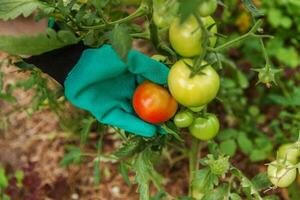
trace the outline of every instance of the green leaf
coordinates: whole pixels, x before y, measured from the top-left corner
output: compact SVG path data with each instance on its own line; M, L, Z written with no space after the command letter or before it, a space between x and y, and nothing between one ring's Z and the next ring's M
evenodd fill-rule
M151 149L146 149L138 155L133 165L133 168L136 174L135 179L138 184L138 191L140 194L140 200L149 200L150 198L149 188L150 180L152 180L152 181L156 187L160 189L160 185L162 180L162 178L154 169L151 160L151 156L155 153L150 150Z
M155 194L155 195L150 198L150 200L161 200L168 195L167 194L165 191L160 191Z
M246 8L251 14L253 17L259 17L264 15L260 12L259 11L255 6L252 1L253 0L242 0L242 1L244 4Z
M214 190L210 192L205 194L203 198L200 200L223 200L228 198L226 198L228 194L228 189L229 185L225 183L224 184Z
M281 95L273 94L271 94L267 97L274 103L283 106L300 106L300 89L298 88L296 88L291 94L290 92L290 97L286 97Z
M82 156L80 148L79 148L75 146L67 146L66 148L68 152L60 162L59 165L63 167L66 166L67 166L74 163L77 164L81 162L81 156Z
M100 157L99 157L95 159L93 163L94 164L93 168L93 172L94 182L97 186L99 184L101 179L100 166L99 167L100 163Z
M249 87L249 82L246 75L240 71L238 69L237 74L237 79L240 86L240 87L244 89Z
M112 45L112 46L123 60L126 60L128 54L131 48L132 43L132 39L129 32L128 27L122 24L123 25L116 25L112 31L110 35L110 41Z
M280 26L281 22L282 14L281 10L274 8L272 8L268 10L268 20L271 25L275 28L278 28L276 27Z
M229 197L230 195L230 200L242 200L242 199L239 194L235 193L230 193Z
M8 185L8 181L5 173L5 169L1 166L0 167L0 187L1 189L5 189Z
M247 137L245 133L241 132L243 133L240 133L237 139L237 141L242 152L247 155L253 150L253 145L251 140Z
M22 15L25 17L27 17L33 13L33 11L37 10L38 8L42 8L44 7L42 3L37 0L0 0L0 19L7 21L6 20L14 19L21 15Z
M120 162L119 168L119 172L122 176L127 185L129 185L130 187L131 183L131 182L128 175L128 169L124 163L122 162Z
M290 199L291 200L299 200L300 192L300 187L298 183L296 182L295 182L289 187L288 188L288 192Z
M262 190L267 188L271 186L271 183L266 172L262 172L264 173L261 173L257 175L253 178L252 179L251 181L256 189L258 190Z
M52 29L48 29L47 33L40 33L36 35L32 36L28 35L14 36L0 36L0 50L1 50L10 54L19 55L37 55L56 49L61 48L65 46L77 43L78 39L76 37L72 32L68 31L62 31L56 32Z
M235 129L225 129L221 131L218 135L218 139L221 141L227 140L230 139L234 139L238 136L239 132Z
M20 188L23 186L24 172L20 170L17 170L15 173L15 177L17 181L17 187Z
M144 150L144 148L146 148L145 142L142 138L138 137L135 137L130 140L130 141L123 143L122 147L113 154L119 158L123 158L130 157Z
M201 0L187 0L189 1L183 0L179 0L179 12L181 16L181 22L185 21L190 15L197 11L198 11L199 6L201 2Z
M197 170L195 173L194 178L192 181L192 188L198 191L209 191L213 189L214 187L214 185L218 184L218 176L212 174L209 168L203 168L205 169Z
M98 11L99 12L101 12L102 8L104 8L110 0L91 0L91 2L95 7Z
M220 145L220 148L221 152L222 152L227 155L232 156L235 154L237 147L237 145L235 141L236 140L230 139L228 140L223 141Z
M293 68L297 67L300 62L300 58L299 58L297 50L293 47L285 47L283 48L277 49L276 53L276 57L279 61L288 66Z
M90 131L95 121L96 121L95 118L90 116L91 117L86 118L82 120L82 126L80 132L81 138L81 142L82 144L86 144L87 142Z

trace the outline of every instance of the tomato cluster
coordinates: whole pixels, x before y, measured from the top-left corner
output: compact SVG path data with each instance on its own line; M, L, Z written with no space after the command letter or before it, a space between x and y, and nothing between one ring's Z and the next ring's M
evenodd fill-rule
M270 180L276 187L283 187L281 188L287 187L292 184L295 180L297 175L297 166L296 166L299 161L300 151L300 146L299 142L295 142L297 143L291 143L285 144L279 147L277 151L277 155L276 160L275 160L268 165L267 173Z
M169 42L176 53L182 57L172 65L168 77L168 87L172 97L170 97L166 91L162 92L162 88L158 89L160 86L147 82L138 87L134 95L133 102L133 106L138 116L144 120L151 123L162 123L169 119L175 114L177 107L174 102L178 102L181 106L180 110L175 116L173 120L175 125L179 128L188 128L189 132L195 137L201 140L209 140L213 138L217 135L220 126L218 118L214 114L206 113L206 105L212 101L216 96L219 90L220 84L220 79L218 74L212 66L203 59L199 63L194 60L204 56L206 46L211 47L215 46L217 39L216 35L217 31L217 27L215 21L210 15L215 12L217 5L217 0L205 0L199 5L198 14L189 16L186 20L182 22L180 16L172 15L161 16L165 10L172 10L166 13L175 13L177 6L161 9L156 1L153 17L154 22L158 28L169 28ZM204 33L209 36L204 38Z

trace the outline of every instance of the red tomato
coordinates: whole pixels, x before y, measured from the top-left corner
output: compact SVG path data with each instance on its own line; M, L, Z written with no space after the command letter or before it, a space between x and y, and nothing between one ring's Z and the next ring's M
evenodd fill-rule
M176 112L178 105L174 98L170 94L166 89L159 85L152 83L148 81L144 81L141 85L139 85L135 91L133 98L133 107L136 113L140 118L149 123L158 124L166 121L173 117Z

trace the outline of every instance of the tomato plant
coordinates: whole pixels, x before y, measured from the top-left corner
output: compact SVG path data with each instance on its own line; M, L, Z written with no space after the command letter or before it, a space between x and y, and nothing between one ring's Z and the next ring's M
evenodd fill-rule
M180 18L177 18L171 23L169 31L169 36L170 42L175 51L182 56L187 57L191 57L202 54L203 48L201 44L203 35L203 31L200 27L195 17L192 16L182 23L180 22ZM213 18L209 16L201 19L204 27L210 27L209 31L211 35L209 38L210 44L211 47L215 46L217 38L214 34L217 32L217 27Z
M208 114L208 115L204 117L200 117L196 118L195 119L191 125L189 126L189 130L192 135L197 138L201 140L209 140L213 138L218 134L220 126L218 118L214 115L212 114Z
M271 184L268 179L277 187L287 187L294 181L299 161L299 151L296 143L284 145L278 149L276 160L269 165L266 173L261 173L251 179L242 172L248 168L235 161L236 152L243 162L257 165L271 160L274 146L296 139L295 134L299 129L299 74L295 69L299 60L295 46L300 40L298 35L300 18L296 16L300 6L291 0L284 3L265 0L257 1L255 5L249 0L242 1L190 0L112 0L108 1L82 0L75 1L71 0L1 0L0 19L5 21L32 14L36 20L50 17L54 19L58 28L34 35L8 36L0 36L0 49L14 55L42 55L47 52L78 44L84 44L86 48L100 48L105 44L111 45L120 58L122 62L129 65L127 57L132 49L142 49L143 53L164 64L170 69L166 86L161 86L147 81L138 86L131 100L134 111L142 120L154 124L167 134L157 134L153 137L146 138L131 134L117 127L101 123L89 113L79 111L76 117L62 116L68 114L64 109L66 100L61 100L62 88L55 91L48 89L47 79L39 70L35 70L25 62L22 56L9 60L10 64L16 61L22 72L30 68L30 78L12 85L5 83L0 69L0 99L14 103L14 90L19 88L35 90L35 94L30 108L17 108L30 114L37 110L50 107L60 118L61 127L81 136L79 142L75 136L66 149L67 154L61 161L61 166L91 161L94 168L94 182L99 185L102 169L108 177L109 167L119 165L119 171L128 185L136 184L141 200L158 199L252 199L256 200L269 199L264 192ZM176 183L166 171L174 173L175 177L182 177L187 187L171 190L167 187L163 175L176 187ZM241 24L238 16L248 16L244 35L237 31ZM275 32L277 27L281 29L275 35L284 34L284 40L272 39L268 32ZM106 142L106 132L117 134L112 139L117 145ZM267 14L263 18L260 9L255 8L260 3L272 9L261 9ZM292 66L284 71L284 77L275 66ZM152 197L152 191L161 191ZM276 80L280 74L284 81ZM178 165L183 170L173 170ZM264 83L267 87L255 83ZM93 148L84 148L88 144ZM0 120L1 133L3 124ZM262 171L266 168L256 167ZM86 156L92 159L81 159ZM218 2L220 9L216 11ZM281 9L276 8L280 4ZM67 118L71 118L69 124Z
M145 81L137 87L134 93L133 98L133 107L138 116L144 120L150 123L156 124L164 122L172 118L177 110L177 103L174 99L168 92L167 90L160 86L156 84L152 83L148 81Z
M209 65L205 66L198 74L191 78L191 70L189 66L193 66L193 61L190 59L183 59L176 62L172 67L169 73L168 79L168 83L169 89L173 97L181 104L188 107L196 107L205 105L215 98L219 90L220 84L219 76L215 70ZM202 64L206 65L206 62L203 61Z
M191 112L187 111L184 111L177 113L174 118L174 122L177 127L181 128L185 128L191 125L194 119L193 114Z
M282 160L275 160L268 165L268 169L267 172L271 182L276 186L279 187L287 187L292 184L295 180L297 175L297 171L295 167L290 162Z

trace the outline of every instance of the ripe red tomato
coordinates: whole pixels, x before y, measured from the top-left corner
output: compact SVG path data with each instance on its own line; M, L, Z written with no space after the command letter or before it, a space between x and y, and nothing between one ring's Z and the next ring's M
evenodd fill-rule
M173 117L176 112L178 105L174 98L172 97L166 89L159 85L152 83L148 81L144 81L141 85L139 85L135 91L133 98L133 107L136 113L140 118L149 123L158 124L166 121Z

